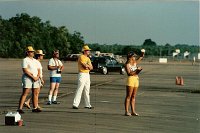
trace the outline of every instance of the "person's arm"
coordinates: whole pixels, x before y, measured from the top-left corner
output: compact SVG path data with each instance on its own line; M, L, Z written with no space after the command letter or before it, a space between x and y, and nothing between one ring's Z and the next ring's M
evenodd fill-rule
M38 71L37 77L33 80L37 81L40 77L40 68L37 69Z
M136 62L137 64L141 62L140 61L144 58L144 53L142 53L139 58L138 58Z
M90 59L87 60L87 63L86 61L83 57L83 56L78 57L80 58L79 61L80 59L80 63L83 68L87 70L92 70L93 68L92 64L91 63Z
M91 70L93 69L93 64L92 66L91 61L87 66L88 69Z
M62 66L64 65L60 66L60 70L63 71L64 70L64 66Z
M45 83L43 78L40 78L41 80L42 85L44 85L44 83Z
M81 62L80 62L83 68L87 70L92 70L93 68L92 64Z
M48 65L48 70L56 70L60 67L58 66L54 66Z
M94 69L93 68L93 66L90 59L88 59L88 63L86 64L87 66L86 67L90 70Z
M54 61L55 63L54 59L50 59L47 67L49 71L50 70L57 70L59 67L59 65L56 65L52 62Z
M41 75L41 70L40 73L40 77L39 77L41 81L41 84L44 85L45 81L44 83L43 75Z
M27 76L31 78L35 81L37 81L39 78L39 73L41 72L38 72L38 73L37 77L34 77L32 73L27 70L29 69L25 68L22 68L23 71L26 75ZM38 70L39 71L39 68Z
M64 70L64 66L62 62L59 60L59 68L62 72Z
M81 66L85 69L87 69L87 63L83 62L83 61L80 56L80 62Z
M130 72L131 72L130 68L128 64L125 64L125 69L128 76L130 76Z

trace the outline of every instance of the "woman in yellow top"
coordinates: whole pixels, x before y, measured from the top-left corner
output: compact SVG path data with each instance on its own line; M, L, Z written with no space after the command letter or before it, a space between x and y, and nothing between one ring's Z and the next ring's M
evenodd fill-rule
M137 59L136 60L137 55L133 52L129 52L127 56L127 62L125 64L125 68L128 76L126 86L126 90L125 107L125 115L128 116L138 116L138 115L135 110L135 99L138 87L139 87L139 79L138 74L142 69L141 67L137 67L137 64L142 60L144 56L144 52L142 52L142 55ZM131 105L131 109L132 111L130 114L129 110L129 106Z

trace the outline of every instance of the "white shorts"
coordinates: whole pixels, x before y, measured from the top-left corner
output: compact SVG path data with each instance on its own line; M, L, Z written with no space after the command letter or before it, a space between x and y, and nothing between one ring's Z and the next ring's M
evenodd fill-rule
M40 88L41 84L40 80L35 81L35 82L30 78L25 75L23 75L22 78L22 87L25 88Z

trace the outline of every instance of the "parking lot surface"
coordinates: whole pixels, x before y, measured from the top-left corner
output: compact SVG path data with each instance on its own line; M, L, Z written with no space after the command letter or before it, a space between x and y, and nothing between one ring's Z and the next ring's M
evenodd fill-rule
M84 100L83 98L78 110L72 109L72 103L77 84L77 62L64 62L65 69L62 75L62 80L58 100L62 104L54 105L46 105L49 86L49 74L46 68L47 64L47 59L42 62L44 73L44 77L46 82L44 88L42 88L39 100L42 108L44 112L38 113L33 113L29 110L24 108L26 114L22 114L23 126L5 126L5 116L8 111L16 112L20 96L22 91L21 84L21 59L0 59L1 64L0 71L0 129L0 133L65 133L146 133L200 133L200 127L200 69L199 64L193 65L188 62L173 62L165 64L161 64L152 62L145 62L141 63L143 70L140 74L140 85L136 100L136 109L140 116L136 117L132 116L130 117L124 116L124 100L126 91L125 84L127 76L114 72L107 75L103 75L99 73L91 73L91 103L95 108L91 110L84 108ZM175 85L175 76L182 76L184 80L184 86Z

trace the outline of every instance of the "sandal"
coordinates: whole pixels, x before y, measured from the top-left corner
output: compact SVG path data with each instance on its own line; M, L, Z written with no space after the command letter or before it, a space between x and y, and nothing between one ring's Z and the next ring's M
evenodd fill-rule
M42 109L38 104L37 108Z
M133 116L139 116L139 113L138 115L135 111L135 113L130 114Z
M27 109L31 109L30 105L25 102L24 105Z
M131 113L127 112L126 111L125 116L131 116Z

